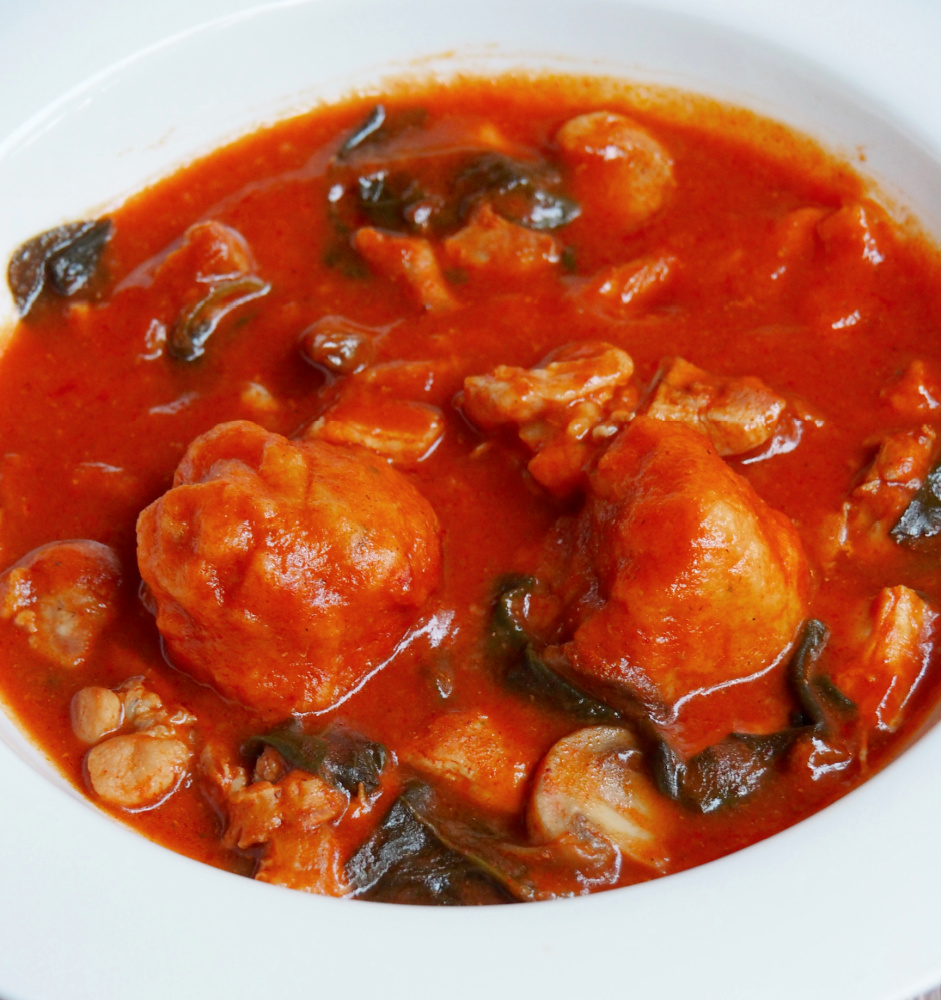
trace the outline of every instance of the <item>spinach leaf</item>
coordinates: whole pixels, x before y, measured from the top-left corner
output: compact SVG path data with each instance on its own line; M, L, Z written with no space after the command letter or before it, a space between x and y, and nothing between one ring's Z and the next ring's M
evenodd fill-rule
M7 279L20 315L26 316L40 296L47 288L62 297L71 297L87 285L94 275L111 231L111 219L72 223L51 229L27 241L15 251L8 266Z
M493 592L491 622L491 641L495 652L521 651L531 642L531 638L524 625L533 591L536 585L535 577L519 574L507 574L497 579Z
M933 537L941 533L941 462L929 472L924 482L902 514L899 520L891 530L890 534L897 543L906 544L922 538Z
M828 630L824 622L810 618L805 624L788 667L788 676L801 708L791 727L771 734L761 735L734 733L684 763L665 743L659 743L654 760L655 775L659 786L665 794L705 813L748 797L762 785L783 755L797 740L811 735L820 738L837 732L840 722L855 711L855 706L826 675L817 673L815 668L828 639Z
M291 767L319 775L328 751L327 741L321 736L307 733L298 719L292 718L264 734L252 737L243 745L242 750L246 756L255 756L268 745L279 753Z
M544 845L531 846L513 843L477 817L468 816L465 805L451 802L427 785L415 781L406 788L379 828L346 864L347 877L365 899L445 905L524 901L582 894L590 889L612 884L618 873L617 851L607 842L589 835Z
M189 309L185 311L174 325L169 335L167 344L170 354L179 360L189 362L197 360L205 354L205 345L225 316L237 308L268 293L272 286L255 275L245 275L221 283L215 287L202 299Z
M535 651L531 645L527 645L522 653L507 670L504 676L508 687L519 692L550 703L559 709L585 721L614 722L621 718L620 713L575 687L546 665L545 661Z
M479 202L488 201L495 211L509 221L537 230L555 230L576 219L581 213L580 205L560 192L561 176L549 165L541 162L525 163L494 151L477 156L458 176L456 185L465 217Z
M494 589L490 630L490 650L492 658L500 665L503 681L510 689L531 699L538 699L586 721L616 721L622 717L618 712L582 691L549 667L536 648L536 643L526 627L526 619L537 582L533 577L519 574L508 574L498 579Z
M292 718L264 734L253 737L244 744L243 751L248 756L256 754L265 746L270 746L281 754L290 766L319 776L334 786L356 795L361 784L368 794L378 789L382 772L388 760L388 753L385 747L335 722L318 734L308 733L297 718Z
M788 668L790 682L798 697L802 714L795 722L799 726L810 726L823 733L836 729L842 719L856 711L856 705L837 688L832 679L814 670L830 634L825 624L817 619L809 619L805 624L802 634Z
M706 749L683 764L665 743L660 743L654 757L654 770L658 785L665 794L705 814L749 796L761 786L782 754L790 747L797 731L785 730L768 735L731 734L719 743Z
M375 137L386 121L386 108L381 104L377 104L367 116L364 121L359 124L341 146L335 157L339 160L343 160L352 152Z
M406 790L405 796L414 815L440 842L488 874L517 900L528 901L583 894L590 889L612 884L619 870L617 851L606 839L597 837L586 828L579 837L567 836L561 840L541 845L523 845L511 841L477 817L468 816L465 806L451 801L428 786L416 784Z
M346 863L346 877L362 898L378 901L432 905L476 905L514 901L483 869L443 844L429 826L418 817L411 800L420 794L420 785L409 789L395 802L380 826Z
M385 747L337 723L333 723L321 734L328 747L322 766L322 776L336 786L343 788L351 794L357 794L360 784L368 794L379 789L381 774L388 760L388 753Z

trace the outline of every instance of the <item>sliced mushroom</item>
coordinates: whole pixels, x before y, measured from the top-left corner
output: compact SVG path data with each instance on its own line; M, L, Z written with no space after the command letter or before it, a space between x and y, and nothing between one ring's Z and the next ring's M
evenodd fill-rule
M626 856L647 867L663 871L670 860L669 840L677 813L676 807L661 795L647 771L643 753L632 733L623 727L597 726L579 730L555 744L544 759L538 770L530 804L528 820L532 836L543 841L557 840L567 834L576 834L585 828L609 840Z

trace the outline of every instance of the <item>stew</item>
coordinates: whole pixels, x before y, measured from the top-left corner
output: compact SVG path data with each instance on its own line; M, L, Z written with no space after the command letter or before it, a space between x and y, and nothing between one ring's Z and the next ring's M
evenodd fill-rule
M510 78L407 87L318 109L248 136L133 197L106 218L83 220L43 232L13 253L7 275L21 318L0 363L0 691L9 710L68 777L102 807L167 847L248 877L333 896L451 905L538 900L632 884L711 860L783 829L845 794L899 752L937 701L941 533L941 266L929 242L895 221L853 169L771 122L697 98L637 91L605 81Z

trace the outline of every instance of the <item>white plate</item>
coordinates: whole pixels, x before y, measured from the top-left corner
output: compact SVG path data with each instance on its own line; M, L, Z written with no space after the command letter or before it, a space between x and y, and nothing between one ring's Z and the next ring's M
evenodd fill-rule
M446 911L345 902L306 896L218 872L154 846L103 816L70 789L0 714L0 995L5 1000L291 997L334 993L353 998L638 996L656 997L898 1000L941 982L941 868L936 843L941 810L941 728L935 728L877 778L815 818L732 857L647 885L554 904ZM456 50L484 69L565 54L569 68L591 68L708 91L796 124L853 156L863 146L867 168L941 235L941 68L933 61L941 33L941 4L911 0L822 4L798 0L769 9L759 0L681 0L640 5L569 0L485 0L456 4L420 0L283 3L249 15L237 0L168 0L150 5L43 0L5 23L0 43L0 122L11 134L0 146L0 257L30 234L113 201L173 166L248 128L320 95L335 95L404 68L412 58ZM99 75L20 126L38 105L137 47L235 9L239 14L203 30L191 31Z

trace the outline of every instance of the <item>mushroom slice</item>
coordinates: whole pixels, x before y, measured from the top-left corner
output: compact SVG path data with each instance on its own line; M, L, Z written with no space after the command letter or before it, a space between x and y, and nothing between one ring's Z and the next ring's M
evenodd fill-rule
M677 808L660 794L646 768L644 755L632 733L623 727L599 726L581 729L557 742L544 759L537 773L528 816L530 832L537 839L547 841L588 830L609 840L625 856L646 867L663 872L669 864L668 841L677 817Z

